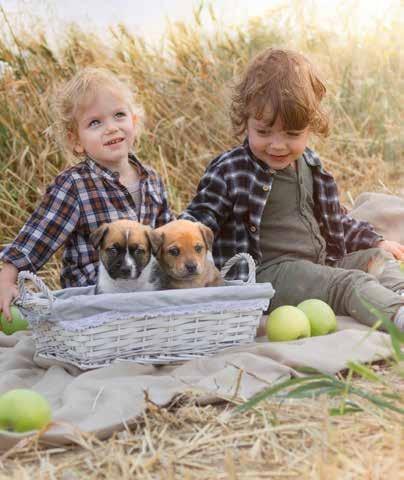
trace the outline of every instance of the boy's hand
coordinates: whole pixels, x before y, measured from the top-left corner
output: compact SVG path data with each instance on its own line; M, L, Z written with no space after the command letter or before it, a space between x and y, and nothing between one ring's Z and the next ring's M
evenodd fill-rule
M384 240L376 244L376 247L382 248L384 250L388 252L392 253L397 260L404 260L404 245L394 241L392 241Z

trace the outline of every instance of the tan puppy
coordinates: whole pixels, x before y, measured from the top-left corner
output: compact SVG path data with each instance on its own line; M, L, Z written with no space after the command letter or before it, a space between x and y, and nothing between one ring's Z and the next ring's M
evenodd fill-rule
M152 249L160 268L160 272L156 273L160 282L160 288L165 289L191 288L223 285L224 283L208 252L211 250L213 242L213 232L206 225L185 220L177 220L151 231L149 235L152 245Z
M151 228L135 221L125 219L109 223L105 223L91 233L90 240L95 247L99 249L100 257L96 293L132 292L138 290L154 290L158 287L152 284L151 277L155 261L151 253L151 246L148 234Z

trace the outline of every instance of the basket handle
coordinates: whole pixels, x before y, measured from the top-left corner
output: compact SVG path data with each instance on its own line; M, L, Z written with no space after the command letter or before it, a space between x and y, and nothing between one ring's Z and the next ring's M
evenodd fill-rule
M250 254L242 252L237 254L228 260L222 268L220 273L223 278L233 266L241 260L246 260L248 265L248 277L246 283L252 284L256 283L256 267L255 262L253 258Z
M51 291L45 284L42 279L32 272L28 271L21 271L18 275L19 300L23 306L28 299L30 295L30 293L26 286L25 280L29 280L32 281L39 291L45 295L48 300L51 306L55 298Z

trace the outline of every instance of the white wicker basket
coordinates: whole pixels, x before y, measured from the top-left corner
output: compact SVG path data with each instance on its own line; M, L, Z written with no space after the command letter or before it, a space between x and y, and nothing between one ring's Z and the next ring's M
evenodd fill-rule
M69 289L69 298L63 291L51 292L39 277L29 272L19 272L20 297L16 302L24 316L28 319L35 339L37 354L43 357L70 363L84 369L97 368L108 364L115 360L128 360L144 364L167 364L212 354L224 348L252 342L263 311L267 309L274 292L270 283L255 284L255 261L247 254L238 254L227 262L221 273L223 277L235 263L241 260L247 261L249 268L248 282L225 282L226 286L200 289L172 290L121 294L83 295L90 287ZM41 293L33 293L26 288L26 280L31 280ZM107 307L102 309L102 303Z

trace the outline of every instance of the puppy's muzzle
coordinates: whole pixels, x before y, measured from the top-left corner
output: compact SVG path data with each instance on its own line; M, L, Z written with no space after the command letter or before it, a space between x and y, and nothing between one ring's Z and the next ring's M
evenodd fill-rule
M133 269L129 266L122 266L119 271L119 277L124 279L128 279L132 277L133 277L132 272Z
M187 273L188 274L192 275L196 273L197 273L197 266L196 264L192 262L189 262L185 264L185 269Z

